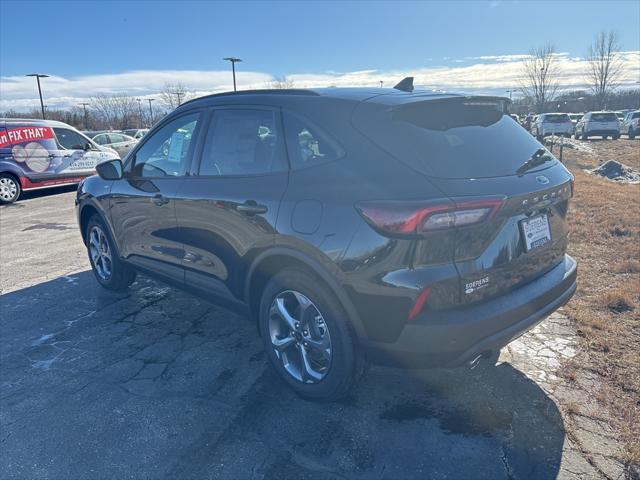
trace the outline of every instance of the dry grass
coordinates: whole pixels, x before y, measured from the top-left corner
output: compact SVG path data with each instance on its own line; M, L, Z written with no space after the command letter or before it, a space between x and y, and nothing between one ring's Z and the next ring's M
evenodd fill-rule
M593 394L625 446L624 461L628 464L640 464L640 221L640 185L620 184L586 174L583 168L592 168L607 160L614 159L640 170L640 142L625 140L601 142L588 142L593 152L565 150L564 162L576 177L575 193L568 216L571 234L569 253L579 261L578 292L564 310L575 323L583 345L583 353L571 363L570 380L576 380L575 366L597 373L607 394Z

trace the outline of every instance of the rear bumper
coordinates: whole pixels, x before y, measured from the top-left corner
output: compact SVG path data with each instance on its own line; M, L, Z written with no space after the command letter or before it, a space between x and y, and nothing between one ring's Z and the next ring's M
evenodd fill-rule
M615 135L619 135L620 133L619 129L600 129L596 130L586 130L584 133L588 135L592 135L596 136L603 135L611 136Z
M434 367L453 367L466 364L481 354L497 351L532 328L568 301L576 291L577 264L574 259L566 254L563 261L551 270L537 279L507 294L482 303L462 309L439 312L428 312L420 315L407 324L396 341L391 343L377 342L367 342L368 357L375 363L411 368Z

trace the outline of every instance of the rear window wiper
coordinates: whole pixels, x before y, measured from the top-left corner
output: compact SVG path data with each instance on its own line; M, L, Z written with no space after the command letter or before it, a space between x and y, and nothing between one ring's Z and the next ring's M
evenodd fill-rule
M534 167L542 164L548 161L554 160L550 154L548 154L547 150L543 148L539 148L531 157L531 158L524 162L516 171L517 174L521 174Z

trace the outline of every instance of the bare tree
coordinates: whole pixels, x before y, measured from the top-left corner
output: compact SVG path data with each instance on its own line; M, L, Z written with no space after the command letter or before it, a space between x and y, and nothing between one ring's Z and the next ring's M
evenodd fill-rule
M598 109L606 108L607 98L615 87L622 71L623 64L619 55L620 47L617 33L613 30L608 32L603 31L598 34L589 48L587 59L588 68L587 66L586 80L590 87L596 100L596 104Z
M279 77L275 77L274 81L269 83L269 88L276 89L288 89L295 88L295 83L290 77L284 76Z
M172 110L176 108L181 104L194 97L193 92L187 89L185 85L181 82L176 82L174 83L166 83L160 94L160 101L167 109Z
M524 96L532 98L535 104L538 113L543 113L548 102L552 101L559 87L559 69L553 44L547 44L543 46L535 48L530 51L529 55L523 62L522 73L520 81L520 88Z
M97 117L110 129L123 129L137 124L138 114L138 106L134 97L123 95L99 95L92 98L90 102Z

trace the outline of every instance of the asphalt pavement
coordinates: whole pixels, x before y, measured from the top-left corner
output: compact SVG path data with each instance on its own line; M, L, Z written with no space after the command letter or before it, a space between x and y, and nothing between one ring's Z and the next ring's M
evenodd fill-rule
M0 387L0 478L100 479L113 478L261 478L294 479L368 478L511 479L563 477L561 465L566 434L558 407L536 383L507 361L484 373L444 370L410 371L373 367L351 396L336 404L302 401L283 384L269 366L254 324L248 319L143 276L123 295L104 291L93 278L76 225L73 203L74 191L35 194L13 205L0 207Z

